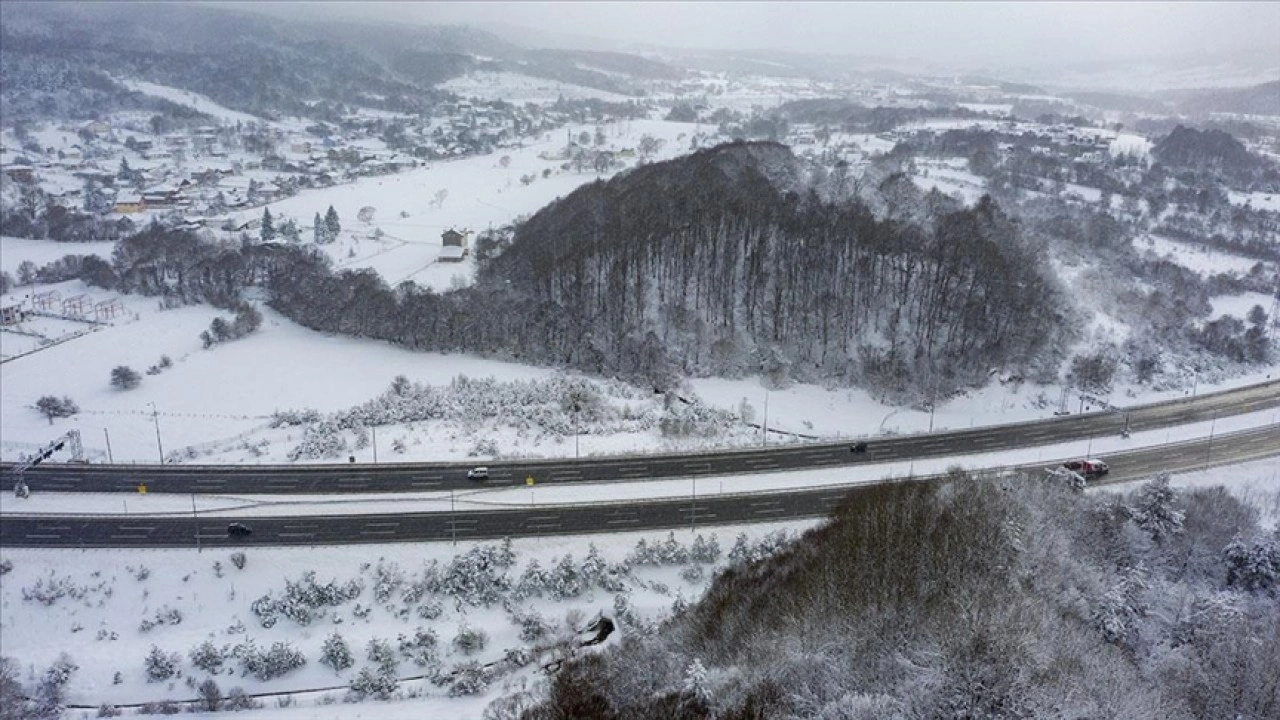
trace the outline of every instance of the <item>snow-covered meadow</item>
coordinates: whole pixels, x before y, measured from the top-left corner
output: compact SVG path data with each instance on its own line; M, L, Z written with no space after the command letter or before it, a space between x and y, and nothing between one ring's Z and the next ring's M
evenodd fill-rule
M437 161L423 167L391 175L360 178L353 183L312 190L266 205L277 222L290 218L309 231L318 212L322 217L331 205L341 218L343 230L337 241L324 247L339 268L372 268L392 286L408 280L439 291L470 282L473 268L470 256L461 262L439 262L444 230L480 232L506 225L587 183L612 175L564 169L566 145L584 132L594 136L596 125L571 125L516 147L501 149L492 154ZM613 151L634 150L646 134L664 142L654 160L666 159L688 152L694 125L656 120L617 121L600 126L606 140L601 149ZM264 215L261 207L235 214L237 221L246 222ZM374 208L369 222L357 220L364 207Z
M479 718L484 707L497 696L543 684L548 676L540 667L566 655L566 648L593 636L582 629L599 614L612 618L618 627L603 648L630 634L650 632L673 608L698 599L715 573L729 563L767 554L814 522L796 522L693 533L623 533L592 538L550 537L499 543L415 544L305 549L249 549L242 553L175 550L74 552L6 549L0 556L0 610L5 654L39 674L65 652L78 667L66 689L66 703L94 707L197 698L197 683L212 677L225 695L237 686L247 692L293 694L294 717L316 717L318 713L383 715L399 706L456 718ZM411 678L387 689L406 702L371 707L325 706L355 699L346 689L367 667L373 677ZM352 666L338 670L322 662L324 641L337 633L351 652ZM302 653L306 664L288 671L287 653L269 654L278 642ZM174 676L164 678L166 662L146 663L153 645L165 660L177 654ZM391 656L368 657L371 641L388 642Z

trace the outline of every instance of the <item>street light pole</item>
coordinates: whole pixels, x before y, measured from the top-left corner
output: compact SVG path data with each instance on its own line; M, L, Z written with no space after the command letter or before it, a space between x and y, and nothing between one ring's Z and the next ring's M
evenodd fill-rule
M579 459L579 417L580 405L576 402L573 407L574 411L574 428L575 450L575 460Z
M105 437L108 455L108 460L110 464L114 464L112 450L107 429L108 428L103 427Z
M164 457L160 430L158 420L158 410L153 402L149 402L153 410L153 420L155 427L158 451L159 453L160 464L164 464Z

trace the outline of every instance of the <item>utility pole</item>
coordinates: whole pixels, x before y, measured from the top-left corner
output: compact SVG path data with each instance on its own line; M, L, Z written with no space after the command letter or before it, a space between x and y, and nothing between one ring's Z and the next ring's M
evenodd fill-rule
M154 403L155 402L149 402L153 410L153 421L155 425L157 444L159 454L160 464L164 464L164 460L163 449L161 439L161 435L158 420L158 411Z
M104 435L106 442L109 463L114 464L111 446L108 433L107 428L103 427Z
M373 456L373 461L376 465L378 461L377 454L377 446L376 429L376 425L371 426L372 434Z
M580 406L578 402L575 402L573 407L574 415L574 429L575 451L575 460L579 459L579 416Z

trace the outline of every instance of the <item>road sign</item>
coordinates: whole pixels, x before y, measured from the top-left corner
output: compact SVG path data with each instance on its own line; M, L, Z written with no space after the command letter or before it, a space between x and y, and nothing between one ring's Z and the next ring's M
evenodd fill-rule
M535 483L534 477L531 475L526 477L526 485L532 487Z

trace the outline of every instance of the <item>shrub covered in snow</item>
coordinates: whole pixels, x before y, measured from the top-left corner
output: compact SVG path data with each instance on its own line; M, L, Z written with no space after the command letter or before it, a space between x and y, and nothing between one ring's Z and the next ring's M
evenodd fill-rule
M177 653L166 653L153 644L145 660L146 673L149 682L153 682L166 680L176 675L180 666L181 658Z
M491 678L491 672L477 661L469 661L457 665L451 674L451 681L448 686L448 694L452 697L475 695L485 692L488 688Z
M471 655L484 649L488 643L488 635L481 629L463 625L453 639L452 644L455 649L464 654Z
M157 610L153 618L144 618L141 622L139 628L141 632L147 632L156 627L162 625L177 625L182 622L183 616L181 612L175 608L169 607L167 605Z
M510 589L511 583L504 571L514 563L514 556L508 545L490 545L478 546L461 555L455 556L448 566L433 579L432 591L453 596L468 604L476 606L492 606Z
M390 699L398 689L398 682L393 672L389 672L384 668L365 668L361 669L350 685L351 693L356 700L371 697L383 700Z
M431 630L419 626L411 638L401 633L397 639L399 653L405 658L410 660L419 667L427 667L435 662L438 642L436 634Z
M208 639L190 651L189 658L193 666L212 674L219 672L230 653L230 648L226 647L220 648Z
M368 643L366 655L367 659L378 666L382 670L393 673L398 669L399 659L388 641L373 637Z
M354 664L354 658L349 646L343 637L335 631L325 639L322 645L322 654L320 662L338 672L348 669Z
M277 622L277 618L282 615L301 625L309 625L317 616L323 616L325 608L338 606L357 598L364 589L360 581L353 579L341 584L333 579L323 584L316 583L314 571L308 571L297 581L286 580L286 587L282 598L276 599L269 593L258 598L251 605L251 611L257 617L264 628L270 628Z
M393 594L404 584L404 574L395 562L385 562L380 558L374 569L373 591L375 600L380 603L387 603Z
M250 640L236 648L242 667L242 674L251 675L261 681L267 681L287 674L306 665L306 659L302 653L287 642L275 642L267 652L260 652Z

